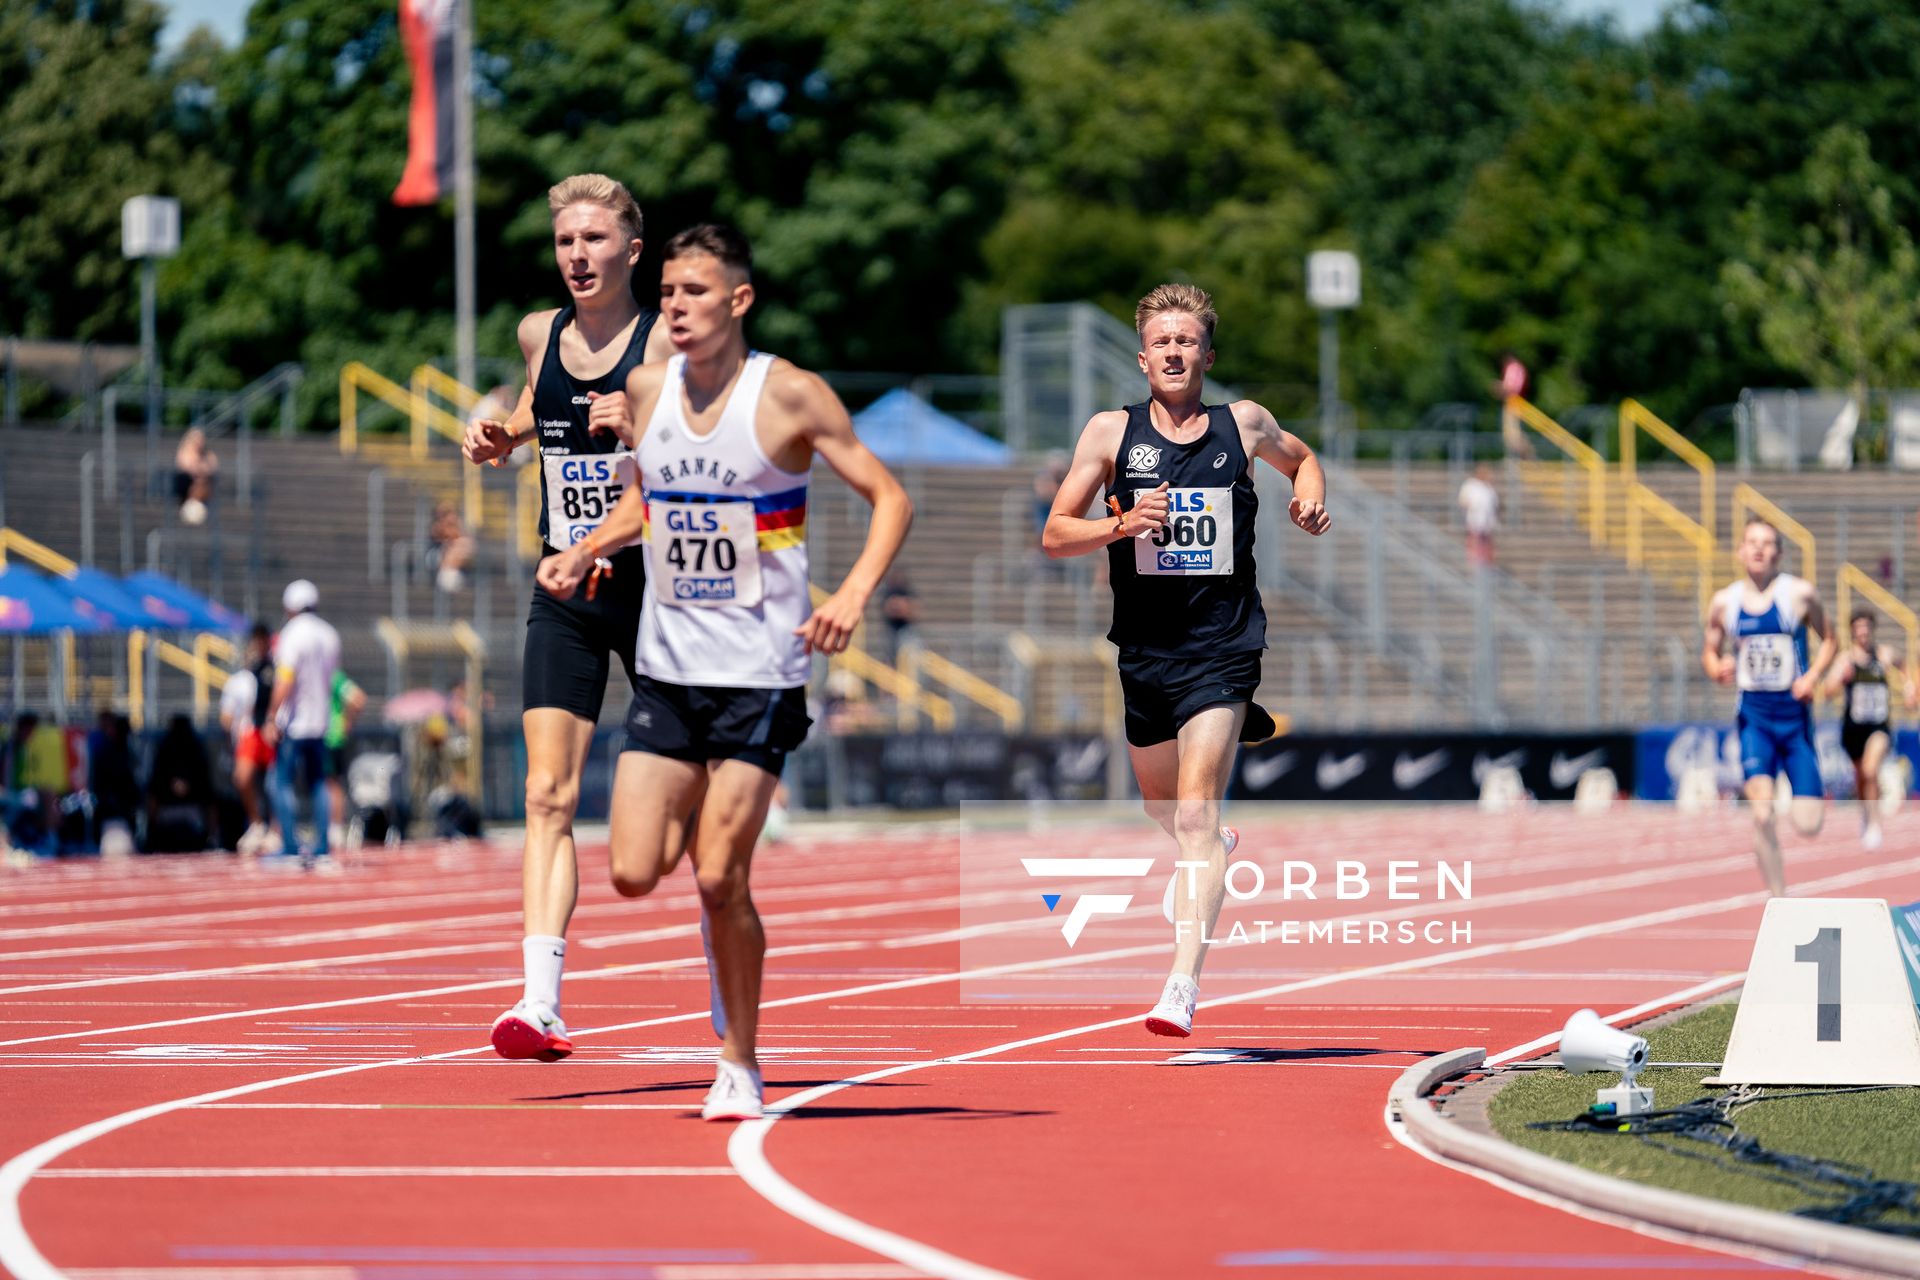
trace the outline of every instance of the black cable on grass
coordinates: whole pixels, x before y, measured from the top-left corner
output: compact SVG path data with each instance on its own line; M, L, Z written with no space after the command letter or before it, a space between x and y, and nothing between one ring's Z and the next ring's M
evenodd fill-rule
M1920 1184L1876 1177L1870 1169L1841 1161L1770 1151L1754 1138L1740 1134L1732 1118L1734 1110L1757 1103L1877 1091L1907 1086L1860 1086L1767 1095L1743 1086L1721 1096L1704 1096L1674 1108L1657 1109L1627 1118L1587 1111L1568 1120L1530 1122L1529 1129L1631 1136L1656 1149L1689 1159L1701 1160L1723 1170L1769 1181L1815 1199L1845 1193L1837 1202L1806 1205L1792 1212L1797 1216L1920 1239L1920 1225L1884 1221L1886 1215L1902 1212L1920 1214ZM1716 1150L1691 1150L1662 1138L1669 1137L1699 1143Z

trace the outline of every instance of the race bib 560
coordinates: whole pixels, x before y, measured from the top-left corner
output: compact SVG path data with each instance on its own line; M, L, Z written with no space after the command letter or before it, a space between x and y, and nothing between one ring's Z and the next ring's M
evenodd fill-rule
M1136 572L1147 575L1230 575L1233 571L1233 511L1231 487L1170 488L1168 525L1135 542ZM1135 491L1136 502L1143 491Z

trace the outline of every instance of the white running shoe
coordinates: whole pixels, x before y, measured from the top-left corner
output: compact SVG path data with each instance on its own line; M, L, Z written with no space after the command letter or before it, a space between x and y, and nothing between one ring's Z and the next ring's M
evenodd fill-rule
M1185 869L1176 868L1167 885L1163 898L1163 916L1169 924L1175 923L1175 911L1176 887L1181 876L1185 874ZM1222 826L1221 831L1226 857L1231 858L1239 839L1237 831L1230 827Z
M1190 1035L1197 998L1197 984L1190 978L1177 974L1169 977L1158 1003L1145 1019L1145 1029L1155 1035L1184 1038Z
M1876 817L1869 815L1863 825L1860 841L1862 849L1869 852L1879 851L1883 844L1883 830Z
M264 823L256 821L250 825L237 841L236 851L243 855L253 856L264 852L272 842L272 830Z
M760 1071L720 1058L717 1062L716 1078L703 1103L702 1119L708 1121L735 1120L757 1120L763 1117L764 1087Z
M539 1059L551 1062L568 1056L574 1048L563 1022L554 1011L541 1005L530 1004L524 999L494 1021L491 1031L491 1044L499 1056L512 1060Z
M710 923L706 908L702 905L700 919L700 932L709 974L710 1026L717 1039L725 1040L728 1024L717 971L711 939Z

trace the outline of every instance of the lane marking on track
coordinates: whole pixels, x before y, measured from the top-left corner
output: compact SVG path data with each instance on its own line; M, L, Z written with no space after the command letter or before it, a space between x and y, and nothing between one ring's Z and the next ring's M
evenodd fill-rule
M595 1178L710 1176L735 1176L731 1166L516 1166L485 1167L461 1166L326 1166L186 1167L121 1167L44 1170L38 1176L42 1178L88 1179L165 1179L426 1177Z
M287 1086L379 1069L464 1058L489 1052L485 1046L298 1073L144 1106L89 1123L42 1142L0 1165L0 1264L11 1268L20 1280L57 1280L61 1273L41 1254L26 1231L20 1210L20 1195L27 1182L55 1158L105 1135L174 1111ZM749 1136L764 1169L761 1186L785 1186L790 1194L845 1227L924 1256L948 1260L956 1269L936 1272L972 1280L991 1280L1005 1275L869 1226L811 1199L785 1181L757 1151L767 1129L784 1111L741 1127L729 1143L730 1162L739 1170L741 1162L733 1152ZM924 975L766 1001L762 1008L786 1007L934 985L1028 969L1061 967L1124 955L1165 953L1163 944L950 973ZM1724 911L1765 899L1765 893L1748 893L1692 907L1670 909L1574 929L1531 945L1549 946L1610 931ZM1810 883L1806 890L1836 888L1920 868L1920 858L1866 869ZM783 1100L782 1107L790 1111L819 1096L854 1084L945 1063L945 1058L850 1078ZM1135 1022L1130 1016L959 1056L960 1061ZM703 1010L576 1032L577 1036L702 1020L708 1015ZM1499 944L1400 963L1395 969L1526 948L1527 942ZM1290 984L1274 992L1323 986L1373 974L1368 970L1358 970ZM1266 992L1252 992L1203 1003L1207 1008L1259 998ZM876 1249L883 1256L894 1257L887 1249Z
M503 979L402 992L247 1010L234 1010L187 1019L163 1020L81 1032L0 1040L0 1048L71 1038L188 1025L265 1014L304 1011L511 988L521 979ZM1494 894L1473 904L1494 908L1631 887L1746 867L1751 859L1743 855L1694 864L1670 865ZM965 907L1026 897L1029 891L1023 888L944 898L902 907L898 901L850 908L825 908L763 916L763 922L774 924L813 923L830 914L836 920L957 906ZM369 956L300 961L266 962L257 965L96 980L101 985L163 980L172 977L237 976L267 970L279 975L296 966L313 967L377 960L406 953L379 953ZM688 967L704 957L677 959L569 973L569 979ZM694 936L698 925L684 923L615 936L636 942ZM967 931L946 930L878 943L888 949L941 943ZM1396 910L1378 918L1395 918L1458 908L1452 903L1424 903ZM435 954L498 950L497 943L430 949ZM1052 927L1047 916L1029 921L995 925L991 929ZM1376 917L1375 911L1359 911L1329 918L1333 921ZM1149 904L1126 914L1159 916L1157 905ZM1156 954L1150 947L1132 949L1126 954ZM612 945L607 938L596 938L582 945ZM46 988L0 989L0 997L20 991ZM670 899L661 904L662 911L675 904ZM768 954L794 954L783 948ZM79 982L49 987L91 985Z
M646 1280L921 1280L921 1273L890 1263L705 1263L641 1262L637 1268L627 1273L612 1269L626 1258L585 1259L600 1264L581 1273L600 1276L629 1275ZM330 1266L300 1266L76 1268L65 1273L72 1280L365 1280L366 1276L383 1274L376 1266L384 1259L372 1259L376 1267ZM462 1258L455 1262L530 1262L546 1265L553 1259ZM417 1263L405 1271L421 1275L420 1262L438 1262L437 1258L404 1257L398 1261ZM577 1269L581 1262L563 1259L558 1265L563 1272ZM561 1255L594 1252L612 1254L617 1251L560 1250ZM428 1274L450 1274L445 1269ZM484 1276L487 1271L465 1273Z
M729 1139L728 1158L751 1188L792 1217L846 1241L946 1280L1005 1280L1006 1274L865 1222L807 1195L775 1169L764 1153L766 1136L781 1118L841 1090L934 1067L944 1066L1139 1023L1137 1014L913 1064L884 1068L809 1089L779 1101L763 1119L742 1124ZM1200 1002L1198 1008L1207 1009L1398 972L1432 968L1472 958L1557 947L1603 934L1611 935L1698 916L1718 914L1768 900L1763 890L1725 896L1700 904L1657 910L1585 925L1517 941L1490 944L1351 970ZM1809 882L1800 890L1804 895L1920 870L1920 857L1902 862L1860 869Z

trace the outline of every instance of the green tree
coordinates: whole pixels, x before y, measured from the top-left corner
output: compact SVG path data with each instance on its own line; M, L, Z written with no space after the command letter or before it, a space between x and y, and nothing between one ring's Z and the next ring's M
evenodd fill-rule
M1026 37L1011 58L1029 131L1016 157L1019 178L1006 214L986 242L987 278L969 300L975 332L985 339L1005 303L1090 299L1129 321L1138 296L1164 279L1189 279L1214 292L1222 318L1218 374L1224 380L1302 388L1313 382L1314 357L1302 280L1305 255L1328 230L1325 195L1331 176L1300 147L1287 122L1327 106L1337 89L1309 49L1277 39L1244 9L1158 6L1146 0L1111 0L1072 8ZM1162 29L1167 40L1142 34Z
M138 336L138 285L133 267L121 257L119 210L124 199L139 193L189 198L201 185L219 186L223 179L204 154L187 144L177 127L174 78L154 61L163 10L149 0L58 0L52 3L0 5L0 333L64 339L127 342Z
M1920 257L1910 233L1897 217L1886 173L1875 163L1864 131L1840 124L1822 133L1798 176L1799 200L1785 210L1755 199L1741 215L1742 252L1722 268L1720 282L1731 319L1754 328L1765 351L1782 366L1821 386L1848 386L1860 402L1873 385L1909 385L1920 372Z

